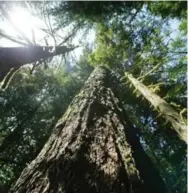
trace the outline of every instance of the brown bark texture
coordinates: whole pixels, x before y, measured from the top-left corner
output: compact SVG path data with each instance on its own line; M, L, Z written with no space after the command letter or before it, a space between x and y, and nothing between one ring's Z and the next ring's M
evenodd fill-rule
M170 123L171 126L177 134L181 140L183 140L186 144L188 143L187 132L187 120L186 120L182 117L181 117L179 113L173 109L171 105L169 104L163 99L159 96L154 93L146 86L132 76L131 74L125 73L125 74L128 79L141 94L147 99L156 110L158 110L168 123Z
M146 193L161 193L165 192L165 187L163 182L147 156L144 152L140 144L133 127L131 127L129 122L124 117L124 111L114 93L113 90L114 85L111 80L111 74L109 70L103 67L97 67L90 76L81 92L75 97L64 115L59 121L55 127L53 133L44 147L37 157L28 167L24 169L20 177L11 192L18 193Z

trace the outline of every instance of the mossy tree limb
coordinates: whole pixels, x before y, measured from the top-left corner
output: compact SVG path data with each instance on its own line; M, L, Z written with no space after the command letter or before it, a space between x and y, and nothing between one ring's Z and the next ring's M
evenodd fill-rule
M143 95L145 99L149 101L154 108L165 118L166 122L170 123L172 128L173 128L181 140L183 140L187 145L188 140L187 139L187 127L186 123L188 122L184 119L183 120L181 114L174 110L172 106L159 96L153 92L146 86L139 81L130 74L126 72L125 75L126 77L135 88L139 92Z

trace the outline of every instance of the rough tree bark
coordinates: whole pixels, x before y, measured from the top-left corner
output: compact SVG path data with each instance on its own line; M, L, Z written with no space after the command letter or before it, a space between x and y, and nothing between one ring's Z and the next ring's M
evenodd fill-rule
M187 134L187 124L186 126L187 121L183 118L180 115L180 114L173 109L170 104L169 104L163 99L154 93L146 86L136 79L130 74L129 73L125 73L125 74L127 78L134 86L145 98L147 100L148 100L155 109L158 110L168 123L170 123L172 127L175 131L181 140L183 140L186 144L188 143Z
M56 126L53 133L44 147L35 160L26 168L23 171L12 191L15 193L113 193L161 193L166 192L164 184L152 164L150 160L144 152L139 142L139 140L133 128L127 118L120 103L113 92L114 85L112 79L110 71L103 67L97 67L90 76L81 92L75 98L64 115L59 121Z

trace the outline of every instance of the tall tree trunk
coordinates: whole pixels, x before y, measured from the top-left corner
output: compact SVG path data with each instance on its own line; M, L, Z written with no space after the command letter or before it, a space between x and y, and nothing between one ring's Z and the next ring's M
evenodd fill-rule
M180 114L173 109L170 104L169 104L163 99L154 93L146 86L136 79L130 74L129 73L125 73L125 74L128 79L141 94L151 103L153 107L161 113L161 114L166 120L166 121L170 123L172 127L178 135L180 139L184 141L186 143L188 142L187 135L187 131L186 120L180 116Z
M65 46L58 47L55 52L51 52L49 51L53 49L53 47L32 46L31 46L26 46L28 47L13 47L15 48L9 47L0 47L0 81L2 81L2 80L6 74L10 71L11 68L17 69L21 67L23 65L29 63L36 62L41 59L46 59L46 58L61 54L71 51L74 49L75 49L75 47L69 48Z
M114 85L112 79L110 71L103 67L97 67L90 76L81 92L75 98L62 118L57 124L52 135L42 150L37 157L28 167L24 169L12 192L17 193L92 193L108 193L112 192L117 193L165 193L165 187L157 172L144 152L141 146L134 130L127 118L120 103L113 92Z

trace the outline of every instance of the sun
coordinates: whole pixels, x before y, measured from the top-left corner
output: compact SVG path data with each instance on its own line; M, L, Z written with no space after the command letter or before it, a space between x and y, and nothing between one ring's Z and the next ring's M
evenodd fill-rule
M23 9L18 7L19 8L15 8L9 13L10 19L19 30L21 30L25 32L29 32L34 28L35 28L36 19L33 18L30 13Z
M33 37L33 35L36 41L44 37L44 32L40 29L43 28L44 28L44 22L38 18L34 16L25 9L20 7L13 7L8 13L9 18L15 32L20 35L19 32L23 33L28 39L32 41Z

